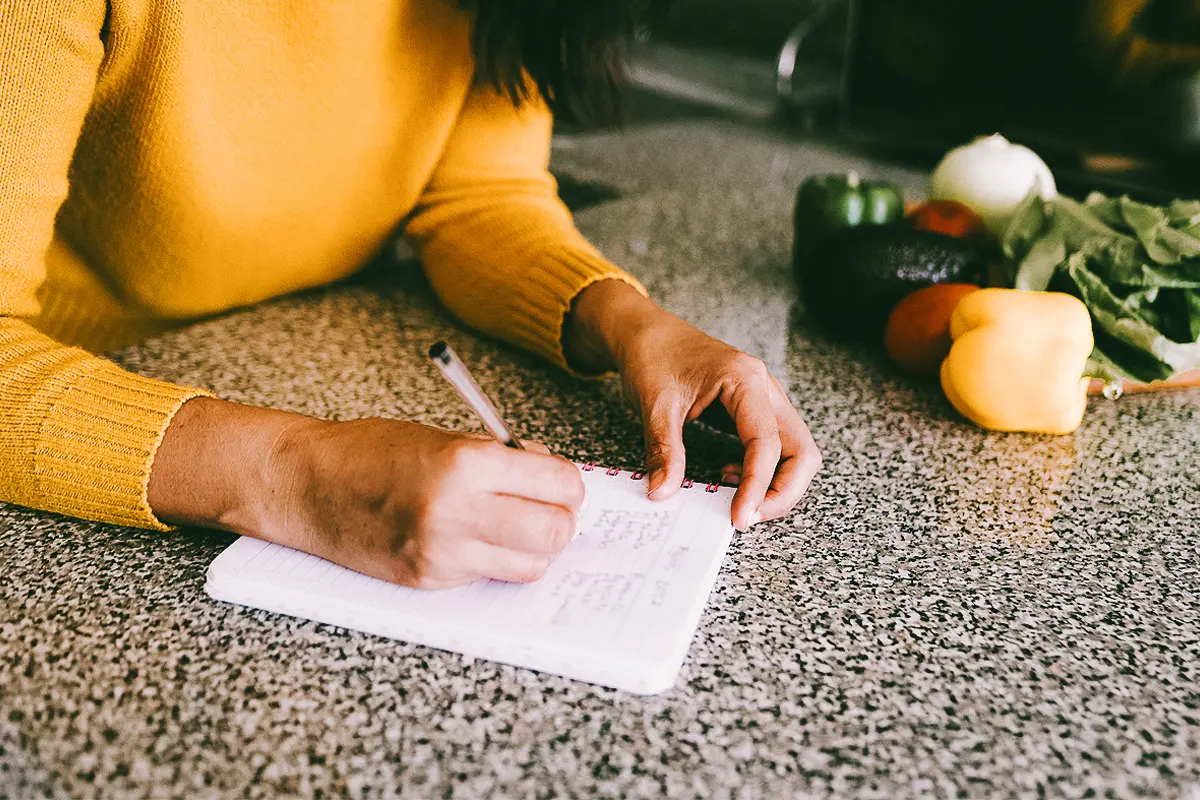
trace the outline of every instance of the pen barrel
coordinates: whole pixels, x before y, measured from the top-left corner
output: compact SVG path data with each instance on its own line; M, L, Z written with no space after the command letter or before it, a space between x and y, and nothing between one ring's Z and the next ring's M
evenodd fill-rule
M453 386L464 401L480 419L491 434L505 446L520 450L524 449L517 437L495 406L451 348L443 343L439 343L430 350L430 356L448 382Z

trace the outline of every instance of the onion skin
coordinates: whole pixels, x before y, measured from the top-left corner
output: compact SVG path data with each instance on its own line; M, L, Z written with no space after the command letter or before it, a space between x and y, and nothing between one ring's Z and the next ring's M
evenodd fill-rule
M998 237L1002 237L1016 209L1032 190L1036 189L1043 198L1048 200L1058 196L1053 175L1043 160L1027 147L1012 143L997 133L951 150L938 165L931 178L930 195L932 199L955 200L968 206L979 214L990 232Z

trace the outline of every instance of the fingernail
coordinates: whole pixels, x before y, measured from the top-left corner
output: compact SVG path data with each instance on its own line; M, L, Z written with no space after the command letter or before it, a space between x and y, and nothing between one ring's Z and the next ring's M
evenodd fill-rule
M751 527L757 524L762 521L762 516L760 511L757 510L751 514L748 521L747 528Z
M653 496L663 484L665 475L660 472L655 472L651 477L649 484L648 496Z

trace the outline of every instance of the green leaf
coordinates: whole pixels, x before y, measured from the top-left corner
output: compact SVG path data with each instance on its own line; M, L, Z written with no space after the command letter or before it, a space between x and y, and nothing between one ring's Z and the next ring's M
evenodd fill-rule
M1189 310L1189 325L1191 332L1192 340L1200 340L1200 292L1194 291L1186 292L1186 303Z
M1192 259L1200 259L1200 237L1186 231L1176 229L1168 225L1163 227L1159 233L1159 244L1175 253L1177 260Z
M1052 203L1053 222L1064 234L1069 246L1077 249L1096 237L1132 239L1109 225L1097 210L1104 207L1091 204L1082 204L1068 197L1060 196Z
M1103 353L1099 348L1095 348L1085 365L1084 376L1101 380L1107 383L1125 380L1134 379L1128 373Z
M1173 374L1170 367L1160 362L1152 356L1110 335L1093 314L1092 321L1094 348L1085 369L1086 375L1108 381L1118 378L1140 382L1150 382ZM1077 296L1092 308L1088 300L1089 281L1083 279L1080 284L1068 269L1056 273L1050 291L1061 291Z
M1172 265L1157 264L1130 254L1122 247L1111 249L1104 247L1097 248L1093 245L1079 250L1087 255L1095 271L1108 283L1115 286L1172 288L1183 289L1200 288L1200 260L1184 260Z
M1002 242L1002 248L1005 255L1011 262L1018 263L1024 259L1033 245L1046 229L1049 215L1048 206L1036 189L1030 191L1014 213L1006 230Z
M1125 296L1120 298L1121 306L1128 315L1141 319L1156 329L1161 331L1161 315L1154 307L1159 298L1159 290L1156 286L1151 288L1134 291ZM1114 296L1118 296L1114 291Z
M1062 235L1068 252L1085 251L1094 256L1104 258L1108 263L1110 271L1119 276L1126 274L1137 275L1145 259L1144 251L1137 239L1108 225L1102 215L1108 215L1103 205L1084 205L1066 197L1058 197L1053 204L1052 231Z
M1167 213L1172 226L1182 229L1200 225L1200 200L1188 200L1176 199L1167 208Z
M1085 201L1084 205L1102 222L1115 230L1122 230L1126 224L1117 199L1111 199L1098 192L1092 192Z
M1200 255L1200 240L1169 226L1167 213L1163 209L1134 202L1126 198L1109 199L1095 192L1083 205L1066 197L1054 201L1052 223L1046 236L1061 235L1068 253L1079 251L1086 253L1095 271L1109 284L1142 287L1200 288L1200 258L1191 257L1192 252Z
M1178 262L1179 253L1167 247L1160 242L1162 230L1168 227L1168 220L1162 209L1143 205L1123 197L1119 201L1122 215L1129 227L1134 233L1151 259L1161 264Z
M1173 228L1200 240L1200 200L1175 200L1168 206L1167 213Z
M1200 342L1183 343L1171 340L1122 302L1087 265L1084 254L1076 253L1068 257L1067 272L1079 290L1092 315L1097 334L1103 332L1117 341L1150 356L1166 369L1150 364L1130 365L1127 360L1121 365L1139 372L1130 376L1146 382L1169 377L1172 373L1185 371L1200 366Z
M1026 198L1005 235L1004 247L1017 289L1067 291L1083 299L1092 316L1095 347L1088 374L1101 378L1124 377L1148 383L1200 365L1200 200L1178 200L1163 208L1092 193L1083 204L1064 196L1045 203L1035 196Z
M1200 256L1200 240L1183 231L1171 227L1167 212L1160 208L1137 203L1123 196L1120 201L1122 215L1141 243L1146 252L1152 260L1160 264L1173 264L1184 258L1194 258Z
M1032 247L1021 262L1014 282L1015 288L1027 291L1045 291L1055 272L1067 257L1066 246L1060 234L1052 232L1035 241Z

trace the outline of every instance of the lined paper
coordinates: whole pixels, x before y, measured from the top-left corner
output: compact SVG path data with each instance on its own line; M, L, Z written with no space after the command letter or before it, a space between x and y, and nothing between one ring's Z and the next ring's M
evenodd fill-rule
M694 485L661 504L649 501L641 474L583 468L587 497L582 516L582 531L536 584L520 584L486 581L443 591L417 590L374 579L302 552L244 537L222 553L210 567L206 589L214 598L642 693L661 691L673 684L731 538L730 511L733 489Z

